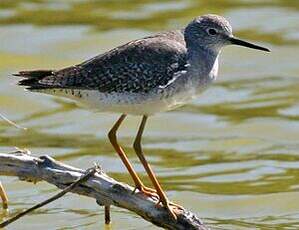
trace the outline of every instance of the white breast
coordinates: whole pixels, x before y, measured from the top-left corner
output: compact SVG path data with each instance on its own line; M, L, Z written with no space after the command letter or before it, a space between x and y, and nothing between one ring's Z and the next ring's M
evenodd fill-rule
M212 70L211 70L209 75L212 80L216 80L218 73L219 64L218 63L218 56L217 59L216 59L212 68Z

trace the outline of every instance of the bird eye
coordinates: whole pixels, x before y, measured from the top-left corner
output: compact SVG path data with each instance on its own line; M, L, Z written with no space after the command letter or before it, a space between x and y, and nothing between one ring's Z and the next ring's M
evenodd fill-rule
M209 28L207 31L209 35L213 35L212 36L217 34L217 30L213 28Z

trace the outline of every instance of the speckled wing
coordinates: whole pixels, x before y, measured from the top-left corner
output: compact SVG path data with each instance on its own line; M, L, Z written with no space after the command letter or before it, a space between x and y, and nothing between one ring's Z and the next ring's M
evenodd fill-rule
M178 76L178 73L186 68L186 48L183 35L181 31L172 31L130 42L78 65L67 68L57 71L52 71L50 75L40 78L35 88L60 88L83 89L97 90L104 93L111 93L115 92L120 93L130 92L137 93L145 93L155 88L169 84L174 78Z

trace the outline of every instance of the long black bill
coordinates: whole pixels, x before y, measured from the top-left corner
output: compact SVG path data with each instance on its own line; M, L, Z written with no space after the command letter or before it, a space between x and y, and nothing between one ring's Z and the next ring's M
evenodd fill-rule
M231 44L242 46L250 48L264 51L269 52L271 51L267 48L256 45L242 40L232 37L231 39L230 37Z

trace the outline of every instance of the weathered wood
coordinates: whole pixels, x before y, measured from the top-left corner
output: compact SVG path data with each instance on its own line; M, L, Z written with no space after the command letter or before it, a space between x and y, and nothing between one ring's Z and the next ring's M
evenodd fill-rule
M209 229L196 215L182 208L176 210L177 216L177 220L173 219L167 210L160 205L155 205L158 201L154 198L147 197L142 194L137 192L133 193L133 187L115 180L103 172L98 172L87 181L73 189L71 192L90 197L95 198L98 204L106 206L113 205L130 210L150 222L158 226L168 229L189 229L194 229L205 230ZM19 177L19 179L32 182L37 182L42 180L54 185L61 189L62 189L69 185L85 173L85 170L79 169L54 160L54 159L47 156L35 157L24 151L18 151L16 152L7 154L3 153L0 153L0 175L15 176Z

